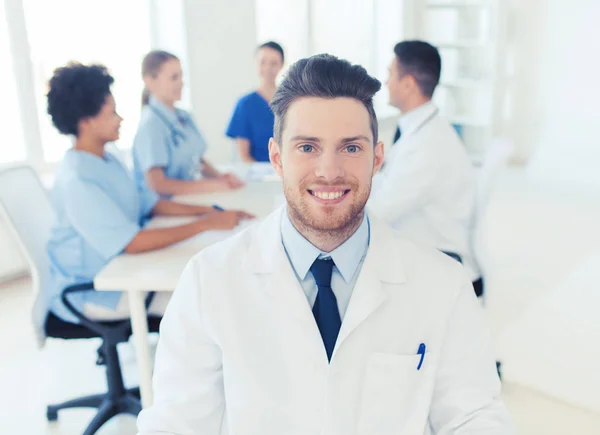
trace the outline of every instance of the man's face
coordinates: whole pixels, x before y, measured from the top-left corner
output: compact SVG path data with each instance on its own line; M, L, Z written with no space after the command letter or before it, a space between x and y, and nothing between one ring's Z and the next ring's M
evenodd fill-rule
M401 68L396 55L388 68L389 74L386 83L389 93L389 104L401 110L404 106L405 101L411 89L410 77L406 74L401 74Z
M366 108L360 101L350 98L327 99L307 96L293 101L287 111L280 145L272 138L269 144L270 159L278 174L282 178L289 211L292 221L310 231L321 232L336 232L351 228L362 219L364 207L370 194L373 175L379 170L383 161L383 143L379 142L374 147L369 114Z

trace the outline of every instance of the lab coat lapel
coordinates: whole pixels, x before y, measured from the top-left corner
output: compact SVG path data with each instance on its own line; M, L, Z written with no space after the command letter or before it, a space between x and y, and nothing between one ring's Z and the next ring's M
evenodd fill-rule
M334 353L360 324L376 312L389 296L383 285L387 284L402 284L405 280L401 259L394 240L398 237L385 223L369 214L370 226L370 245L353 292L338 336Z
M281 239L281 214L286 211L284 206L260 223L248 250L242 269L253 274L264 275L265 286L259 290L266 293L276 306L274 309L281 310L285 313L289 313L300 325L310 343L310 347L315 357L326 362L327 357L321 337L309 303L305 294L299 283L286 254Z

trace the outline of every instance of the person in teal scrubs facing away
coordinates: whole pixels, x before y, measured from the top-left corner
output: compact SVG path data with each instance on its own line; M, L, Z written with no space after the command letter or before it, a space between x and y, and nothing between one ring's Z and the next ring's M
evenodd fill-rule
M140 121L133 145L134 176L139 187L146 186L163 197L178 195L206 193L224 191L241 187L243 183L233 174L222 174L205 160L206 143L189 113L174 106L180 100L183 84L181 64L177 57L165 51L152 51L145 56L142 63L142 74L145 85L142 101L143 107Z
M258 47L257 52L257 68L260 79L259 89L244 96L237 103L226 132L227 137L235 139L241 161L248 162L269 162L268 145L269 141L273 134L274 116L269 104L276 90L276 79L284 64L284 50L278 43L270 41Z
M119 130L122 119L118 114L110 89L113 79L104 66L73 63L56 70L50 81L47 97L49 115L59 132L76 138L74 147L67 151L56 177L51 197L56 218L46 247L50 262L51 284L45 289L50 312L68 322L78 323L78 319L62 302L60 296L63 290L74 285L91 283L85 291L73 293L68 296L73 306L82 314L92 319L109 320L130 317L126 298L119 292L95 292L91 284L96 274L114 257L121 253L139 253L162 248L181 241L208 229L231 229L250 214L235 211L219 212L212 207L187 205L160 198L156 193L143 186L139 190L130 173L112 153L105 151L105 144L119 139ZM200 217L191 223L168 228L143 229L143 221L151 215L187 215ZM156 293L148 310L151 314L162 315L168 299L169 293Z

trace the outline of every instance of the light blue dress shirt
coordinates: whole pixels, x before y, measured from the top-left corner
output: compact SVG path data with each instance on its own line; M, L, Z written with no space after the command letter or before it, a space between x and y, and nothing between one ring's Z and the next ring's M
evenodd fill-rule
M102 158L87 152L70 150L66 154L56 178L51 197L56 219L47 246L50 263L51 281L49 290L50 308L54 314L68 321L77 322L76 318L63 306L59 294L68 286L91 282L104 265L113 257L120 254L141 229L144 218L150 214L160 197L148 189L138 190L130 173L115 156L107 152ZM100 305L113 309L117 307L121 292L91 292L73 294L69 297L80 311L86 302Z
M203 156L206 150L206 143L190 115L186 112L180 109L171 110L151 95L148 105L143 108L139 126L133 144L133 153L134 175L138 187L147 186L145 178L146 172L155 167L163 167L166 177L181 180L193 180L196 174Z
M309 269L317 258L332 258L335 264L333 269L331 286L336 297L341 320L343 320L346 311L369 246L370 232L369 221L366 213L359 227L352 236L332 252L328 253L323 252L313 245L299 233L290 220L288 215L285 211L282 218L281 229L282 242L289 260L299 282L305 293L311 308L313 307L318 291L315 280Z

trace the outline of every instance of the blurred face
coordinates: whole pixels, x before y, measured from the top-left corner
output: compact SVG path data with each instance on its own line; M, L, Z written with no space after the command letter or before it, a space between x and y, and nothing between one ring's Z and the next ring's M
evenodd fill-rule
M383 143L379 142L374 147L368 111L361 102L351 98L326 99L311 97L296 100L288 107L280 145L272 138L269 144L270 160L282 179L291 219L300 231L305 230L328 235L342 234L347 230L354 230L362 218L365 205L370 194L372 178L383 162Z
M155 76L149 75L144 77L145 84L149 91L160 101L170 106L181 99L181 95L183 86L182 71L180 62L176 59L170 59L162 64Z
M86 134L92 136L103 143L115 141L119 139L119 135L120 125L123 119L116 111L116 103L111 93L106 98L105 102L100 111L95 117L85 119L80 121L79 130L80 134Z
M389 67L389 75L386 83L389 93L389 104L401 110L402 111L406 101L409 96L412 89L412 82L414 81L410 75L405 74L401 74L401 68L397 56L395 56L393 61Z
M283 62L281 54L277 51L271 48L266 47L260 49L257 54L257 68L259 76L261 80L274 83L277 76L283 67Z

